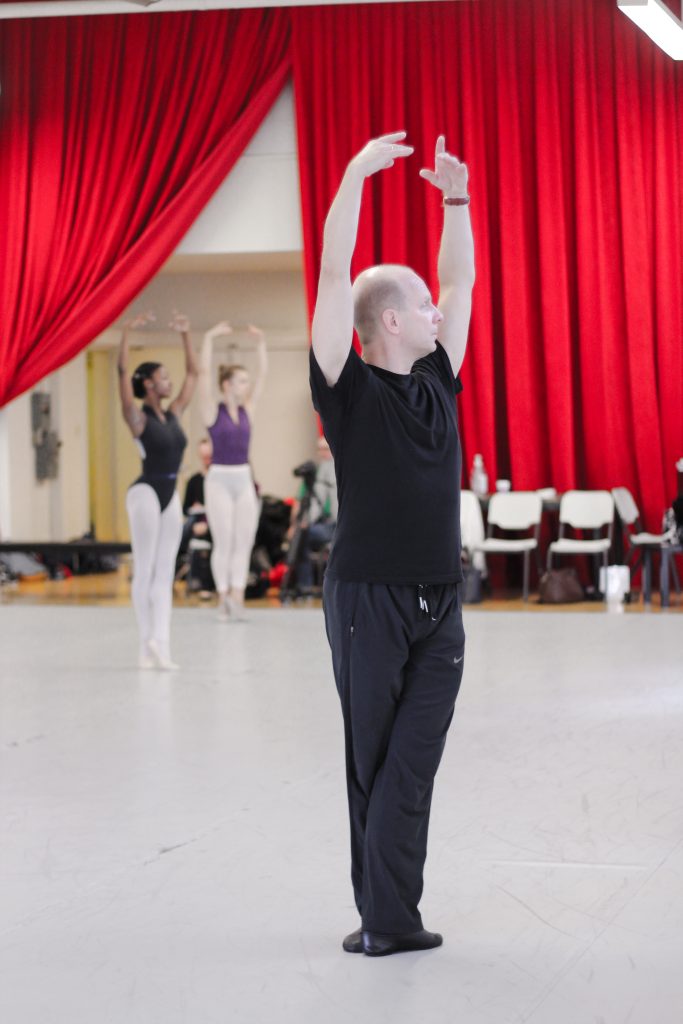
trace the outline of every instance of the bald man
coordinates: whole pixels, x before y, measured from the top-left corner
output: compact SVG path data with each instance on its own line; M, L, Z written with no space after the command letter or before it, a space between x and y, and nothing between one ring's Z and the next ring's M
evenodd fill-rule
M459 518L461 459L455 398L461 387L458 375L466 349L474 274L474 252L468 205L466 166L446 151L444 137L437 140L434 170L422 169L421 176L443 194L443 228L438 265L440 292L437 308L425 282L408 266L382 265L365 270L352 284L350 273L365 179L413 153L402 132L372 140L349 164L326 221L310 363L312 397L334 457L339 501L337 528L324 583L325 620L345 726L347 784L351 831L352 883L362 926L343 940L344 950L378 956L439 946L443 937L424 928L419 912L432 790L463 672L465 638L462 623ZM362 345L362 359L351 345L354 324Z

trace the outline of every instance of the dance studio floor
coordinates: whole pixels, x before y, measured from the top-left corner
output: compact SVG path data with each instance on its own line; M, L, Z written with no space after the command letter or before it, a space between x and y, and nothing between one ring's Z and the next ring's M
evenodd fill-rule
M0 1019L7 1024L430 1024L679 1024L683 1019L683 643L680 615L540 614L466 611L468 649L463 687L436 789L423 911L426 926L445 933L441 950L377 960L342 953L340 938L358 925L350 894L341 727L320 610L259 608L245 625L219 625L210 609L186 608L174 612L174 652L184 669L174 674L140 672L134 667L135 635L131 608L0 605L0 810L3 822L0 849Z

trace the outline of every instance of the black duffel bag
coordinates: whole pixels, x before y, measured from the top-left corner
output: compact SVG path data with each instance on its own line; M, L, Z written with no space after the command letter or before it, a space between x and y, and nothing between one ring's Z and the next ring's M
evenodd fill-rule
M583 588L579 580L576 570L571 568L549 570L544 573L539 582L539 603L552 604L563 604L580 602L586 600Z

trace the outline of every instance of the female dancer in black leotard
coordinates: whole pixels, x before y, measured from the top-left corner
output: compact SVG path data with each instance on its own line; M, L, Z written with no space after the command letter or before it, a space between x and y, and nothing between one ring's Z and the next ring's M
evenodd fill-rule
M182 511L176 488L176 479L187 441L179 421L193 394L197 378L197 366L189 335L189 320L175 311L170 326L182 336L187 372L178 396L164 409L161 403L170 396L172 385L167 369L160 363L149 362L141 364L130 379L128 375L128 331L149 322L153 317L149 314L138 317L123 328L118 364L120 393L123 415L140 448L143 460L143 473L128 489L126 504L130 524L134 569L132 588L132 597L140 634L139 667L144 668L177 668L170 655L170 625L175 561L182 534ZM141 408L135 403L135 398L144 400Z

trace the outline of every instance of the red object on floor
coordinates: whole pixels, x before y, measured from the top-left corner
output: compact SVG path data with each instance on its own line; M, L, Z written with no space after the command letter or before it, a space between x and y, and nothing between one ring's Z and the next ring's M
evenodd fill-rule
M272 587L279 587L287 571L286 563L282 562L274 566L270 571L268 575L269 582Z

